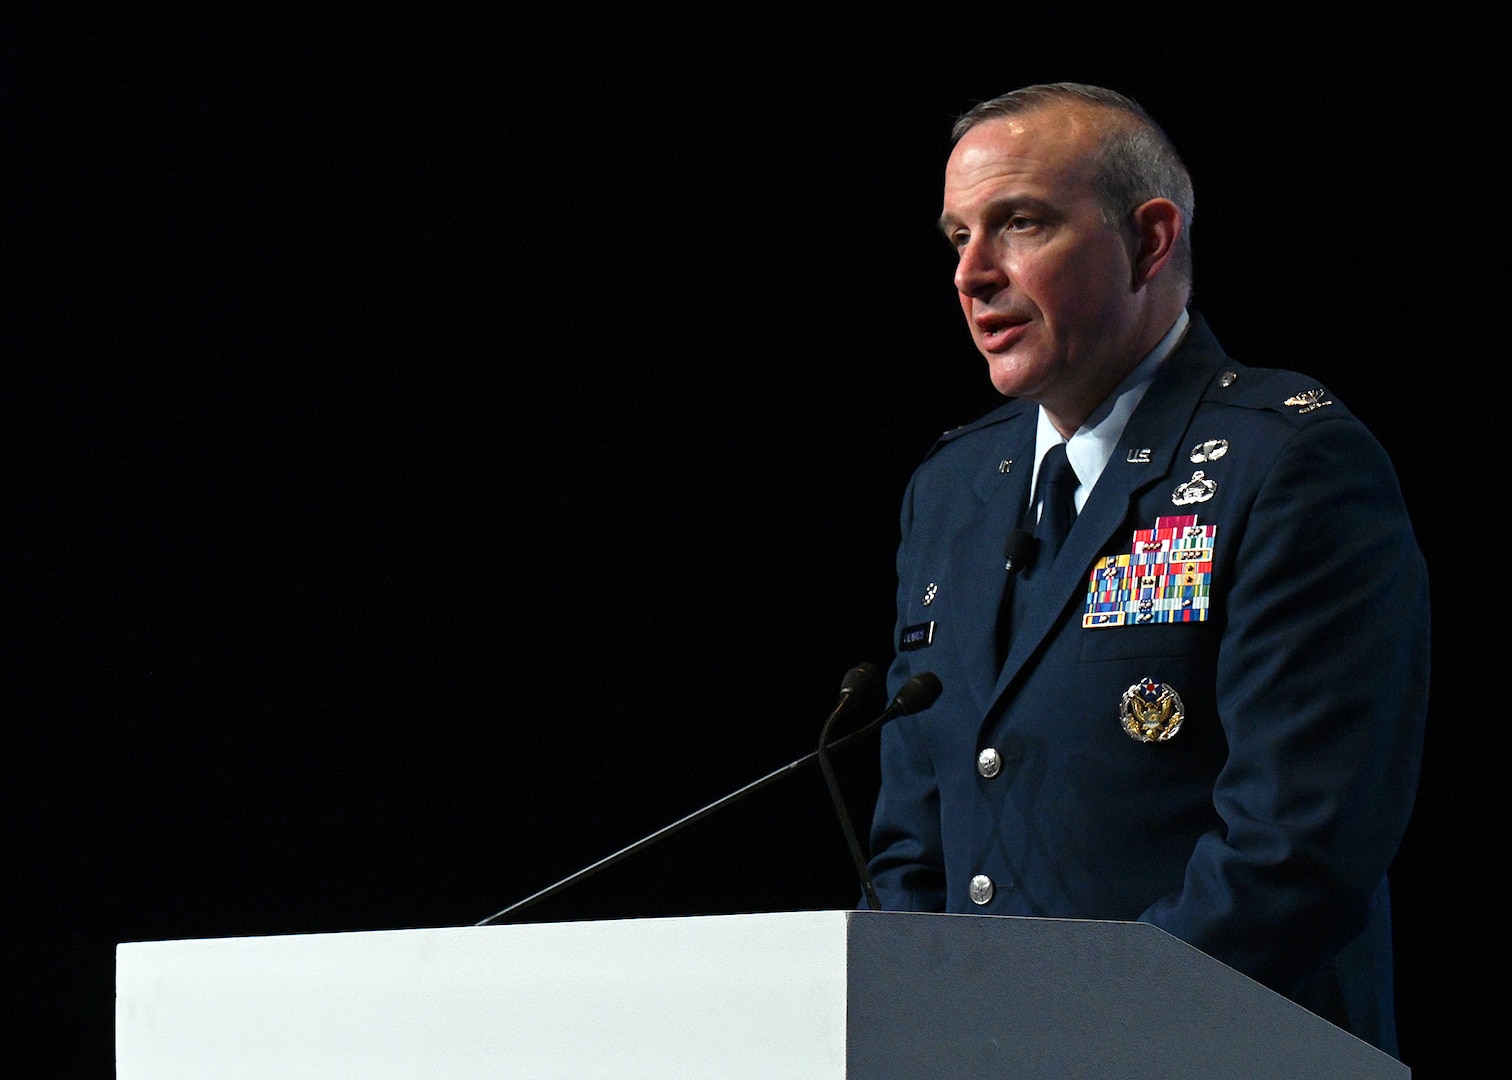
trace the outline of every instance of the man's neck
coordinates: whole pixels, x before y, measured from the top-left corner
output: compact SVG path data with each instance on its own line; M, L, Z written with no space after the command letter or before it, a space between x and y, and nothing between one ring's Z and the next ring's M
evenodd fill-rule
M1184 310L1165 335L1074 432L1068 435L1055 428L1047 410L1041 409L1037 428L1034 464L1037 477L1040 462L1052 445L1063 441L1067 444L1068 458L1080 482L1076 495L1078 511L1104 470L1130 418L1143 398L1160 366L1179 344L1190 323L1190 318Z
M1189 320L1183 303L1172 307L1167 318L1163 316L1136 339L1139 344L1129 350L1125 362L1106 372L1103 377L1064 402L1040 402L1041 411L1063 438L1069 440L1108 399L1113 392L1157 349L1169 353Z

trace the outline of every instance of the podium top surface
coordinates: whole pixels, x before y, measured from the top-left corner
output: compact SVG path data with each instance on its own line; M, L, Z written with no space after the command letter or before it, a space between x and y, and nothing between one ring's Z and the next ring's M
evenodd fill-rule
M776 1078L907 1080L945 1075L1130 1078L1351 1076L1408 1077L1403 1065L1149 924L822 910L790 913L131 943L117 949L117 1076L122 1077L455 1077Z

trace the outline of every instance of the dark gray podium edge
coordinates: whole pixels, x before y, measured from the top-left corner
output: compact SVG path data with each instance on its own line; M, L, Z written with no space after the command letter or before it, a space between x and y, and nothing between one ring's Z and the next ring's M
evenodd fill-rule
M914 1080L961 1077L1067 1080L1179 1080L1335 1078L1405 1080L1411 1072L1398 1061L1170 935L1149 924L858 911L847 920L847 1079L852 1080Z

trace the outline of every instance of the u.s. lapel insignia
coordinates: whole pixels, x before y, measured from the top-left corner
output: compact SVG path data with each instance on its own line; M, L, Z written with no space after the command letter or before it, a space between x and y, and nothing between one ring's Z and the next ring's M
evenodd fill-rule
M1334 404L1333 400L1324 400L1326 392L1322 387L1291 396L1284 401L1284 405L1298 408L1299 414L1306 414L1328 405Z
M1197 445L1190 451L1190 460L1194 463L1202 463L1217 460L1225 456L1229 448L1229 442L1224 439L1211 439Z
M1136 464L1147 464L1151 462L1152 458L1152 448L1130 448L1127 453L1126 458L1126 462Z
M1170 685L1156 682L1153 678L1146 677L1128 688L1122 696L1119 712L1122 727L1129 736L1139 741L1149 743L1167 741L1176 735L1184 719L1184 706L1179 695Z
M1218 526L1199 524L1196 514L1158 518L1153 529L1134 531L1130 553L1100 558L1090 571L1087 599L1082 624L1086 629L1159 623L1204 621L1208 620L1214 548Z
M1191 480L1179 485L1173 492L1172 501L1175 506L1185 506L1210 500L1216 491L1217 483L1206 478L1203 470L1196 470Z

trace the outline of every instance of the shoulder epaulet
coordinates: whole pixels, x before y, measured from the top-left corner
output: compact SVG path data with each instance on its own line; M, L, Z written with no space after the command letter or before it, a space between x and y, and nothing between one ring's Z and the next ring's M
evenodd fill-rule
M1323 385L1308 375L1282 369L1252 368L1232 363L1213 379L1205 396L1209 400L1244 408L1269 411L1291 417L1325 417L1348 412Z
M1017 398L1007 402L974 421L943 432L936 440L934 446L936 450L941 446L963 436L1010 421L1020 415L1025 409L1035 407L1030 403Z

